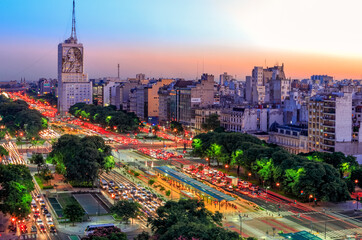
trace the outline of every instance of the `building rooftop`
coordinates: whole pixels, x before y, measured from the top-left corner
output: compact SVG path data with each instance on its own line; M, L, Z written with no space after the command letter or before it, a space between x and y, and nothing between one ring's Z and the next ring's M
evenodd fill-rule
M175 85L175 87L184 88L190 86L192 86L194 83L194 81L190 80L178 80Z

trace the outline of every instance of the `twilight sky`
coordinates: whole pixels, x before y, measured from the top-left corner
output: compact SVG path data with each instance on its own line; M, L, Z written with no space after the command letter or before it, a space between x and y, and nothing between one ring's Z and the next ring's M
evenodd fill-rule
M135 0L129 1L117 0L76 0L77 37L85 46L85 70L90 78L94 78L117 75L117 64L120 63L121 77L131 77L138 73L145 73L147 77L181 77L192 79L204 72L213 74L218 78L219 74L226 71L241 80L251 73L252 66L268 66L284 63L287 77L296 78L305 78L315 74L328 74L338 79L349 78L362 79L362 13L362 1L358 0L220 0ZM57 78L57 44L69 37L71 29L71 20L72 0L0 0L0 81L17 80L24 76L28 80L36 80L42 77Z

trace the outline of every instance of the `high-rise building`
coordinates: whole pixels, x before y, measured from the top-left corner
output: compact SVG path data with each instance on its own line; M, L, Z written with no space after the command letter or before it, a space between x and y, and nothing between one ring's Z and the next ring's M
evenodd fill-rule
M284 66L283 64L280 66L275 66L270 68L256 67L252 70L252 76L246 76L246 99L249 103L256 104L262 104L266 103L279 104L283 103L285 99L289 94L290 88L290 80L285 78Z
M347 153L342 149L346 143L351 143L352 137L352 95L349 93L334 93L322 95L316 95L309 100L308 107L308 115L309 119L308 124L308 151L325 151L330 152L341 151Z
M84 72L84 51L83 44L79 43L78 42L76 34L75 15L75 4L73 0L72 29L71 36L66 40L58 45L58 109L60 114L64 114L68 112L69 108L74 104L82 102L88 104L92 103L92 83L88 80L88 76Z
M227 72L224 72L224 73L220 75L219 85L220 83L220 85L224 85L224 83L232 80L233 79L232 75L228 75Z
M43 95L48 94L52 92L52 86L53 88L52 83L53 83L52 79L41 78L40 80L39 78L38 84L38 88L39 92L37 92L41 95Z

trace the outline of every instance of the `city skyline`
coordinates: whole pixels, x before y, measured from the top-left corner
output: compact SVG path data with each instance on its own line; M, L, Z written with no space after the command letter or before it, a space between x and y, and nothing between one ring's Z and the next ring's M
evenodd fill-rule
M117 76L117 64L120 63L121 78L133 76L141 71L148 77L182 77L191 80L206 72L217 76L225 71L241 80L245 80L245 76L251 74L252 66L270 66L285 63L287 77L296 78L306 78L314 74L328 74L338 79L349 78L361 79L362 46L358 46L362 39L362 34L355 30L352 23L362 22L362 18L357 15L360 3L352 0L347 14L343 13L344 8L328 1L293 3L282 1L230 1L226 3L220 1L176 2L171 5L164 1L155 1L151 3L145 1L121 3L117 1L98 2L78 0L77 5L77 28L79 41L85 45L85 68L91 78L110 76ZM29 80L36 80L41 77L56 77L57 59L57 43L62 42L70 35L71 25L71 0L54 3L39 0L31 2L9 1L1 2L0 30L3 34L0 50L0 81L17 80L23 77Z

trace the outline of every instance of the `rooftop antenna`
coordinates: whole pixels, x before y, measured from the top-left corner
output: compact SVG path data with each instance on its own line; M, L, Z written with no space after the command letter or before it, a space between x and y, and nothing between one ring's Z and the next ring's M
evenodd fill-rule
M73 0L73 5L72 20L72 26L71 39L73 39L76 43L77 39L76 32L76 27L75 12L75 0Z
M120 64L118 64L118 79L120 79Z
M204 68L204 56L203 59L203 73L205 73Z

